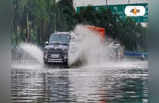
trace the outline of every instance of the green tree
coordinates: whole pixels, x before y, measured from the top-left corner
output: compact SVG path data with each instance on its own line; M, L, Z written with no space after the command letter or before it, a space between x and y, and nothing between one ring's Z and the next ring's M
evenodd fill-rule
M125 47L128 50L132 50L145 49L146 47L146 41L145 43L146 35L146 28L144 28L138 23L134 22L131 18L127 18L124 20L121 19L118 14L112 13L111 9L105 7L95 8L91 6L81 8L80 12L75 12L73 5L72 0L60 0L59 2L55 2L55 0L12 0L14 9L13 28L12 42L16 44L23 41L30 42L34 42L40 44L45 42L49 38L50 34L56 31L69 31L73 30L76 25L79 24L83 24L96 26L105 28L107 37L110 37L121 42Z
M73 4L72 0L62 0L58 2L57 5L57 24L56 22L57 27L57 31L68 31L72 30L75 26L76 25L75 12L73 5Z

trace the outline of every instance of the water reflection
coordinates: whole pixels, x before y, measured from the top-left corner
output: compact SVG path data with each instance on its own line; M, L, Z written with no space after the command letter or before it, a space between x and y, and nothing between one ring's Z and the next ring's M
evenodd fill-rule
M46 69L40 70L34 69L30 70L24 69L18 69L14 68L12 70L11 87L12 99L12 103L105 103L102 101L106 101L108 103L148 103L148 89L147 80L148 76L147 73L147 69L142 68L138 69L119 69L97 68L93 68L71 69Z
M69 84L68 71L57 71L55 72L51 72L53 73L48 72L45 77L45 84L48 91L48 98L50 103L57 103L61 102L65 103L69 103L71 100L69 96Z

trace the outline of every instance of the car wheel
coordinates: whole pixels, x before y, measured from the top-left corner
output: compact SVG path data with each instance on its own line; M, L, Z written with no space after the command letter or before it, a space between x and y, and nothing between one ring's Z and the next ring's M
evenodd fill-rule
M49 64L47 60L44 59L44 64L48 65Z
M68 65L68 60L65 60L63 63L65 68L66 68L70 67Z
M49 63L45 61L44 64L48 65Z

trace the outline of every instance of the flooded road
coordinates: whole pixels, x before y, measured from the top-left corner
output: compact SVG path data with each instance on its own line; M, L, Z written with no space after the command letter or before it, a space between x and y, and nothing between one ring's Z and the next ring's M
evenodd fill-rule
M17 65L12 67L11 80L11 95L12 103L148 103L148 69L145 65L145 63L141 63L130 65L126 65L124 66L120 64L115 66L111 65L112 66L93 66L77 68L62 69L62 68L48 67L37 65L32 64L24 66Z

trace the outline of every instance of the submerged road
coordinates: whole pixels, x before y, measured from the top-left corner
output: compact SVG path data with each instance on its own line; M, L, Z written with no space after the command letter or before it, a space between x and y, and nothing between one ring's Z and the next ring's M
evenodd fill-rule
M148 103L148 69L145 62L139 61L141 62L131 62L115 63L111 63L103 65L97 66L99 65L81 67L77 68L60 68L57 66L50 66L50 67L42 65L36 63L14 64L12 66L11 81L11 85L12 103Z

